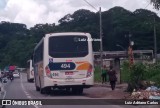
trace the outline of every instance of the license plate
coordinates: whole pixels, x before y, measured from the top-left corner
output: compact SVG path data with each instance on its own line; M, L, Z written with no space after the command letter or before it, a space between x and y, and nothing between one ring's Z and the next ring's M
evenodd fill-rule
M73 82L75 80L72 78L66 78L65 81L68 82Z
M73 72L65 72L65 75L73 75Z

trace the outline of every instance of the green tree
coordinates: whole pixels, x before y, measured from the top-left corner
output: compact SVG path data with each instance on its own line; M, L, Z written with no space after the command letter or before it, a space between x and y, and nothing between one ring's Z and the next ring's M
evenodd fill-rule
M100 39L99 38L99 13L95 13L88 10L82 9L76 11L72 14L68 14L61 18L58 25L52 24L37 24L33 27L27 29L25 24L5 22L0 22L0 67L8 65L13 63L21 66L25 66L26 65L26 61L29 59L33 52L34 46L35 48L36 43L38 43L46 33L67 32L87 32L91 34L92 38ZM123 46L127 49L129 41L129 40L126 36L130 33L132 34L132 38L135 42L134 49L153 49L154 44L153 41L153 19L154 18L149 15L154 14L156 14L148 10L142 9L137 9L136 11L132 12L125 9L121 7L114 7L106 11L102 12L103 38L103 46L104 50L109 51L113 50L111 51L123 50L116 46L116 44L119 44ZM157 42L159 42L160 40L160 31L158 31L160 28L160 19L157 15L156 18L157 38ZM99 46L100 46L99 42L94 42L93 40L93 50L95 51L99 51ZM157 44L158 52L160 52L160 43L158 43Z
M153 3L153 5L155 8L155 9L159 10L160 6L160 0L151 0L151 3Z

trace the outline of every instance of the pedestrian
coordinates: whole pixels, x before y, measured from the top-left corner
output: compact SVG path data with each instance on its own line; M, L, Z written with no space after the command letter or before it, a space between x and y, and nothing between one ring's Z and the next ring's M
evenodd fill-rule
M102 68L102 74L101 72L102 80L102 84L105 83L106 83L107 79L107 70L105 64Z
M116 72L117 71L113 70L113 66L110 66L110 68L108 72L110 84L111 85L111 89L114 90L116 85L117 77L116 76Z

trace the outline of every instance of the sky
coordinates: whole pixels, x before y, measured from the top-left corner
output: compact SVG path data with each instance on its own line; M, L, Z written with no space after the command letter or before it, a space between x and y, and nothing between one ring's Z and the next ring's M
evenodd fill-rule
M27 25L27 29L28 28L32 27L37 24L54 23L58 24L58 20L65 16L67 14L73 14L76 10L81 9L87 9L92 11L93 12L97 12L96 10L89 5L83 0L0 0L0 21L7 21L15 23L22 23ZM128 10L133 11L140 8L147 9L156 12L160 17L160 11L156 11L150 3L150 0L86 0L91 4L92 4L98 11L100 6L102 9L102 11L105 11L115 6L119 6L123 7Z

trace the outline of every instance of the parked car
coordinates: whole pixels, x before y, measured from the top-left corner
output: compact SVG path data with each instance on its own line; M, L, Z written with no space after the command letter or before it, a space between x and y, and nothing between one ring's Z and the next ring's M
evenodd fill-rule
M5 77L1 79L2 81L2 83L7 83L8 81L7 77Z
M15 70L13 73L13 77L16 78L20 78L20 74L18 70Z

